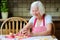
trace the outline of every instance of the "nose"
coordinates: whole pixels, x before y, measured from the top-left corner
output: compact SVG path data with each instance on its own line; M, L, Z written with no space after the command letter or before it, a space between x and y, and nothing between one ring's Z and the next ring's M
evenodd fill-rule
M36 14L36 12L33 13Z

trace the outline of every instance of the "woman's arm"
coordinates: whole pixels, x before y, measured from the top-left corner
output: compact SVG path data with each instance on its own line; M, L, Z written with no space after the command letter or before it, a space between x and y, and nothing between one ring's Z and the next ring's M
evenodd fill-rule
M23 28L24 29L20 30L20 34L21 33L25 35L29 32L27 31L30 31L31 26L32 28L32 24L31 23L27 23Z
M47 29L46 31L38 33L33 33L30 35L35 36L40 36L51 35L52 28L52 24L50 23L46 25Z
M33 26L32 25L31 23L27 23L23 28L24 29L29 29Z

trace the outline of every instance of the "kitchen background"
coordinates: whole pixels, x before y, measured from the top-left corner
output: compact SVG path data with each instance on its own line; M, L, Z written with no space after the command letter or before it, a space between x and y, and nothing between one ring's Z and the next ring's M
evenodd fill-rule
M29 13L30 8L30 4L34 1L36 0L9 0L8 2L9 4L10 12L14 13L13 14L13 16L31 16ZM46 14L49 14L53 16L60 16L60 0L40 0L44 5L46 10Z
M12 16L16 17L16 16L25 18L29 20L31 16L29 12L30 10L30 6L32 2L37 1L35 0L8 0L8 4L9 12L9 17L13 17ZM56 31L55 36L56 34L56 37L60 39L60 0L40 0L44 5L45 6L46 14L48 14L52 16L54 24L55 24Z

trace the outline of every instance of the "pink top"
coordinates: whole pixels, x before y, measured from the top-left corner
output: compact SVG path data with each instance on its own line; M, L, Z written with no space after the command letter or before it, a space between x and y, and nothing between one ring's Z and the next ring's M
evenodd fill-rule
M47 30L47 28L45 26L45 21L44 17L46 16L43 16L43 26L41 27L42 26L35 27L35 26L37 19L36 17L34 21L34 26L32 28L32 32L34 33L38 32L36 33L42 32Z

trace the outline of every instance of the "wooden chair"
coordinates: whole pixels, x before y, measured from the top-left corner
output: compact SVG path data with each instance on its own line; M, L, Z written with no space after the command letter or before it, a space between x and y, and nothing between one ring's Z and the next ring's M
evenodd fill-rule
M55 26L53 22L52 25L52 37L55 38L56 38L55 33Z
M52 27L53 31L54 36L55 34L55 26L53 22L53 29Z
M53 22L52 25L52 35L55 35L55 26Z
M1 34L5 34L5 35L10 33L10 32L14 33L18 33L23 27L23 25L24 27L26 23L27 25L27 21L25 19L18 17L12 17L7 19L2 23L1 28Z

